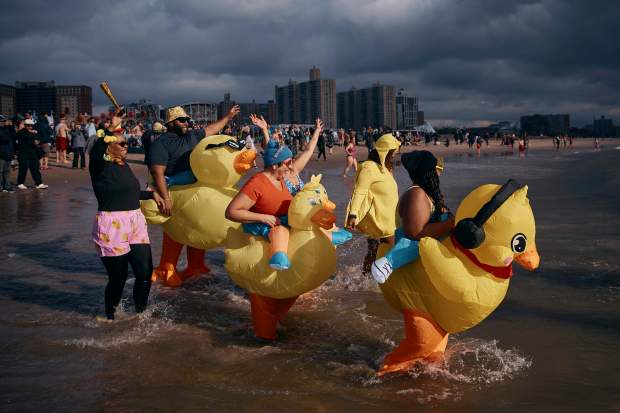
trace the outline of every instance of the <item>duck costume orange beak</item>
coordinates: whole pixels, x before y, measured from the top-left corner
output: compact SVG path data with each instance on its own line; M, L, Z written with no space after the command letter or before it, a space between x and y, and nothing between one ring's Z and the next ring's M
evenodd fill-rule
M252 150L246 150L237 155L234 161L234 168L237 173L242 174L246 172L251 168L253 163L257 156L256 151Z
M540 257L538 253L535 245L531 245L533 246L527 248L523 253L515 257L515 261L521 266L526 269L532 271L539 267L540 261Z
M312 216L311 221L316 224L320 227L327 230L332 229L333 226L336 220L336 216L333 212L337 206L334 203L328 200L324 200L322 203L322 209L318 211Z

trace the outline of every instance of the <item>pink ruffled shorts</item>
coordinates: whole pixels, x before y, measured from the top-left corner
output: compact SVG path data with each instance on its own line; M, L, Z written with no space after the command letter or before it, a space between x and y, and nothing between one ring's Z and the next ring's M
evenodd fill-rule
M92 241L94 242L100 257L119 256L129 253L131 244L150 244L147 228L147 223L140 209L128 211L98 211L95 217L92 229Z

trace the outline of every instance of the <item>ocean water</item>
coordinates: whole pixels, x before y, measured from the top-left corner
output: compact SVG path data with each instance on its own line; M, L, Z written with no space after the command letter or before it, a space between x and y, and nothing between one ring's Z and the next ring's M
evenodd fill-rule
M302 297L282 323L277 344L266 346L253 341L247 296L229 280L223 268L223 252L210 250L206 255L213 274L192 279L177 290L154 285L148 311L135 317L130 298L125 301L115 324L99 323L94 316L101 315L106 274L89 241L90 227L97 203L88 184L0 197L0 370L0 403L3 412L34 411L206 411L337 412L552 411L614 411L620 407L620 217L620 150L610 148L600 151L549 151L519 156L447 157L442 187L448 206L454 209L467 193L482 183L502 183L512 177L529 186L529 196L537 224L537 246L543 262L533 274L517 267L505 301L489 318L467 332L451 336L443 363L419 364L406 374L379 378L374 374L382 359L400 340L404 332L400 315L389 308L371 278L361 275L360 264L366 249L365 239L358 235L339 250L338 272L321 287ZM307 174L321 172L326 189L342 214L354 183L351 178L343 182L340 169L319 170L320 163L311 163ZM155 227L150 229L156 263L161 243L161 231ZM410 184L402 167L395 168L401 191ZM124 296L130 297L131 280Z

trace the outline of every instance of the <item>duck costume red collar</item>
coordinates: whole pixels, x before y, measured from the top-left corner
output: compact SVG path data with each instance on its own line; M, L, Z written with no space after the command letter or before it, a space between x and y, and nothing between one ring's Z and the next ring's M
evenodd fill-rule
M505 267L501 267L493 266L480 262L476 256L469 250L461 246L458 242L453 234L451 234L451 240L456 249L462 253L468 258L476 265L480 268L498 278L503 279L509 279L513 276L512 263Z

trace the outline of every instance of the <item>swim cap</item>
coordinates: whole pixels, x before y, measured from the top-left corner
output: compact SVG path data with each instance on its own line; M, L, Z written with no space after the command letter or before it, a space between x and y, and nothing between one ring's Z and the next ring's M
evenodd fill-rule
M264 166L271 166L277 164L293 157L291 150L285 145L281 144L274 140L270 140L268 143L266 148L263 153Z

